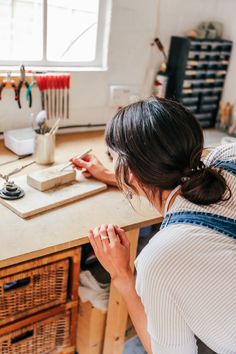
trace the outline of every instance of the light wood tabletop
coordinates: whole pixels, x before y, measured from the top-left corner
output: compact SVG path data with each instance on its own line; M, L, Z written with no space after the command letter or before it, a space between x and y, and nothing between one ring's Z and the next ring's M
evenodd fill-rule
M88 242L88 230L98 225L112 223L123 227L128 231L156 223L160 223L162 219L161 215L155 210L151 206L144 198L136 199L133 203L136 208L133 208L122 193L116 188L109 187L106 191L35 216L28 219L22 219L0 203L0 226L1 230L0 235L0 268L77 246ZM112 168L111 164L106 154L106 148L103 137L104 132L90 132L88 133L78 133L62 135L57 135L55 163L65 163L72 156L87 148L92 148L94 153L108 168ZM0 167L0 173L6 173L16 168L33 160L33 156L27 158ZM0 164L10 160L16 158L14 154L5 148L3 141L0 141ZM34 164L17 175L21 175L47 167Z

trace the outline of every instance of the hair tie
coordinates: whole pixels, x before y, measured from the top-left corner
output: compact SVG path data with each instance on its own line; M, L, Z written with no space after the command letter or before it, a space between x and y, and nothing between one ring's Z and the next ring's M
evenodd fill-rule
M181 177L181 182L183 183L191 179L189 178L191 177L189 177L183 176L185 177Z
M206 169L206 166L203 161L200 161L198 166L196 168L192 168L190 169L191 173L192 176L193 174L202 170ZM190 180L191 177L189 176L182 176L184 177L180 177L182 178L180 179L182 183L186 182L186 181Z

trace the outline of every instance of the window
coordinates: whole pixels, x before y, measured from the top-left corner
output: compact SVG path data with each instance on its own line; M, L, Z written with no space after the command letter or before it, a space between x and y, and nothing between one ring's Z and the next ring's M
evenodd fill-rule
M1 45L0 60L1 65L17 65L23 62L27 65L42 66L102 66L102 57L105 33L106 0L0 0L0 12L1 16L0 27L0 41Z

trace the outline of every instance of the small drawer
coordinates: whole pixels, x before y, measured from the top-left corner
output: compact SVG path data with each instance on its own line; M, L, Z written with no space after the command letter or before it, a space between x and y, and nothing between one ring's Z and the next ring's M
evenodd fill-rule
M213 111L217 108L217 104L212 103L214 104L209 103L211 104L204 104L200 106L199 111L201 113L205 112L209 112Z
M204 104L215 102L219 100L219 96L217 95L205 95L207 96L202 96L201 103L205 103Z
M32 354L55 353L59 353L63 352L63 348L70 347L71 315L71 309L58 314L36 322L26 326L22 325L22 327L16 330L11 331L6 328L6 332L0 338L0 354L12 354L16 353L23 354Z
M185 105L185 108L192 113L196 113L198 108L198 106L196 105Z
M0 279L0 326L4 324L8 323L50 307L64 303L67 301L68 276L69 268L69 259L64 259L59 261L12 275L10 275Z
M183 104L188 105L196 104L198 101L198 96L194 97L190 97L192 96L188 97L182 97L181 100Z

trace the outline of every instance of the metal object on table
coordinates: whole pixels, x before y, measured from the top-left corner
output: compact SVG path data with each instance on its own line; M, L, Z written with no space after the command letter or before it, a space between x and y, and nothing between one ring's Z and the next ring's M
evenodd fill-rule
M44 165L52 164L54 162L55 146L55 134L50 134L44 133L46 134L36 134L35 151L35 157L36 163Z
M18 186L13 182L15 181L10 181L9 178L13 175L21 171L25 168L35 163L35 161L34 161L15 169L6 175L4 175L0 173L0 178L1 178L6 181L3 187L0 191L0 198L10 200L14 200L22 198L24 196L24 192L23 189Z
M25 154L27 155L23 155L11 160L5 162L0 164L0 166L3 166L17 161L21 159L23 159L32 155L33 154Z
M82 159L85 155L89 154L92 150L91 148L87 150L80 154L75 157L75 158L80 159ZM62 171L69 167L73 165L73 162L70 162L66 164L61 170Z
M5 182L5 183L4 187L0 190L0 196L2 199L11 200L15 200L19 199L23 197L25 193L24 193L23 189L18 186L12 181L13 182Z

